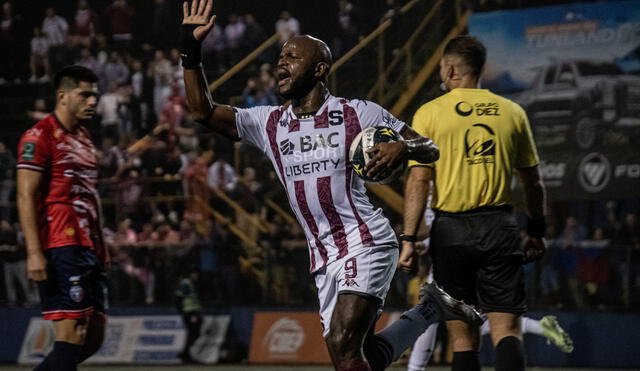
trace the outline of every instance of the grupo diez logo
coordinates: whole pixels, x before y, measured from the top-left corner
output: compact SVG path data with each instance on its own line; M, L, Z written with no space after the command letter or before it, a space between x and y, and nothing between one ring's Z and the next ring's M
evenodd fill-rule
M465 153L469 164L484 163L490 163L494 162L493 156L495 156L495 133L488 125L480 123L476 123L466 131L464 139L465 143Z
M459 102L455 105L455 110L458 115L465 117L470 115L473 111L473 107L470 103L463 101Z
M295 147L295 145L288 139L286 139L280 142L280 149L282 153L282 155L288 155L292 153Z
M604 189L609 183L611 176L611 166L609 160L602 154L595 152L587 155L583 158L578 167L578 181L585 190L591 193L596 193Z

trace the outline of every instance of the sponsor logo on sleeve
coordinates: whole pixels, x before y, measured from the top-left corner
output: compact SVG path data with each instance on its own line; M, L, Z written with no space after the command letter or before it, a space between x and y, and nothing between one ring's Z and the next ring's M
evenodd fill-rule
M23 161L33 161L34 159L35 153L35 149L36 147L35 142L25 142L23 146L23 149L21 157Z

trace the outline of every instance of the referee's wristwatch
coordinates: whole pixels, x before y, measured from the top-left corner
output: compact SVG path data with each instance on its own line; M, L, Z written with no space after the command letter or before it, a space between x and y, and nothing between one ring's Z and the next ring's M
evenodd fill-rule
M416 235L409 235L402 233L399 236L399 240L402 241L414 242L414 244L417 240Z

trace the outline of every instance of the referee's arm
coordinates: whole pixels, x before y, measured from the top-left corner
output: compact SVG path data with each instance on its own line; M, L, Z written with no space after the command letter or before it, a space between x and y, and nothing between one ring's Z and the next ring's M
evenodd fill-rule
M546 193L538 165L532 167L517 169L520 180L524 190L524 197L525 207L528 217L535 220L544 218L545 212L544 208L545 206L545 201Z
M528 216L527 237L525 241L524 254L525 252L524 261L526 263L540 259L544 254L546 250L546 246L543 240L544 232L546 228L545 215L545 201L546 193L538 165L531 167L517 169L524 192L524 196L525 208Z
M426 206L426 200L429 193L430 182L433 178L433 168L419 165L410 167L406 182L405 189L404 207L403 234L409 236L415 236L416 234ZM414 242L403 240L398 266L405 271L411 271L413 267L415 251Z

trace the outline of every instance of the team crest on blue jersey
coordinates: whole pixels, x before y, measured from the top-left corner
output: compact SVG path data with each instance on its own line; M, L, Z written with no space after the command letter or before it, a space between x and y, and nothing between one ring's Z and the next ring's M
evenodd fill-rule
M83 300L84 296L84 291L82 287L82 286L77 285L73 285L69 290L69 295L74 302L80 302Z

